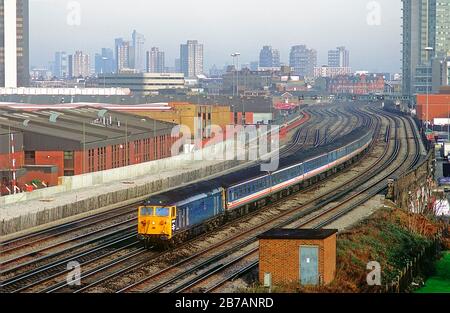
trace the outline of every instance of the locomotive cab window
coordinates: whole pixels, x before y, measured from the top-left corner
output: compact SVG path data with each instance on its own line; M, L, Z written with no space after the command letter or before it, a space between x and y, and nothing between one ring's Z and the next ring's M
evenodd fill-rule
M156 216L161 217L168 217L170 214L170 209L168 208L156 208Z
M144 207L142 208L141 209L141 213L140 211L141 216L153 216L153 208L149 208Z

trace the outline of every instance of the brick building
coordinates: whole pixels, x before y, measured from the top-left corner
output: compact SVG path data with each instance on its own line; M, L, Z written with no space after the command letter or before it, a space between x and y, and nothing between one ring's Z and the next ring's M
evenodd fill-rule
M383 93L385 88L385 80L383 76L379 75L373 75L357 74L359 75L347 76L338 76L330 79L328 83L328 91L333 94L360 94L379 93Z
M325 285L330 283L334 280L336 269L336 236L337 230L331 229L273 229L258 236L259 240L259 251L260 255L259 264L259 279L262 284L269 276L273 285L293 284L310 285Z
M429 94L427 99L427 94L421 94L417 96L417 101L416 112L417 118L423 121L427 121L427 102L428 104L428 119L431 123L436 118L450 118L450 94Z
M146 109L140 110L134 107L131 111L135 114L145 116L159 120L187 126L190 130L193 137L195 133L202 134L202 138L206 139L211 137L211 133L207 132L207 127L213 125L220 126L223 130L232 123L229 106L213 105L199 105L186 102L170 102L169 105L170 109L162 109L160 110L156 109L150 110ZM195 124L195 118L196 118L202 122ZM126 107L124 107L123 111L126 111Z
M2 187L11 186L12 159L16 159L16 164L19 186L22 190L24 184L36 179L47 182L51 185L57 184L54 177L79 175L85 173L100 171L165 158L171 156L171 147L176 138L171 138L171 132L174 124L128 114L88 107L82 107L69 110L43 110L28 112L5 108L0 109L0 168ZM11 133L13 134L14 155L12 154ZM44 173L52 173L51 177Z

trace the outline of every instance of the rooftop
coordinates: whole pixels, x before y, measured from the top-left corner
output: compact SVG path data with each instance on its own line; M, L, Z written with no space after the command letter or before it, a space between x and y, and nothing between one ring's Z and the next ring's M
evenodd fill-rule
M55 138L61 138L74 142L86 144L114 144L123 143L124 137L128 136L128 140L136 140L170 133L174 124L155 120L150 118L145 118L119 112L89 107L80 107L68 110L51 110L49 109L30 112L8 108L0 108L0 133L10 129L23 132L27 132Z
M293 229L277 228L268 231L258 236L258 239L308 239L312 240L317 239L324 239L329 237L338 232L338 229Z

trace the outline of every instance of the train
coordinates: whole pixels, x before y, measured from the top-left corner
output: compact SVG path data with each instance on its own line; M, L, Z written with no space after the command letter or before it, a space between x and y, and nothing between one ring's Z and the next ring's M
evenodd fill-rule
M229 221L245 215L285 196L300 190L302 185L309 184L319 179L321 175L335 171L358 156L369 147L373 139L373 131L361 127L325 146L297 152L280 159L279 170L272 172L261 172L260 166L256 165L224 175L219 178L194 183L149 197L138 209L138 239L148 248L159 246L168 247L217 228Z

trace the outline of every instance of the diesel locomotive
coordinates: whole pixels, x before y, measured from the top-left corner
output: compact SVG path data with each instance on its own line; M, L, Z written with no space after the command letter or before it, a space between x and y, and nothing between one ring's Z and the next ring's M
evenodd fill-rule
M165 246L186 240L206 231L211 230L234 218L244 215L289 192L298 190L301 184L322 174L342 166L366 150L372 142L373 132L363 128L357 128L349 134L325 146L296 153L281 159L279 170L272 172L260 172L260 166L254 166L231 173L218 178L188 185L150 197L143 205L138 208L138 237L144 244L148 248L152 246Z

